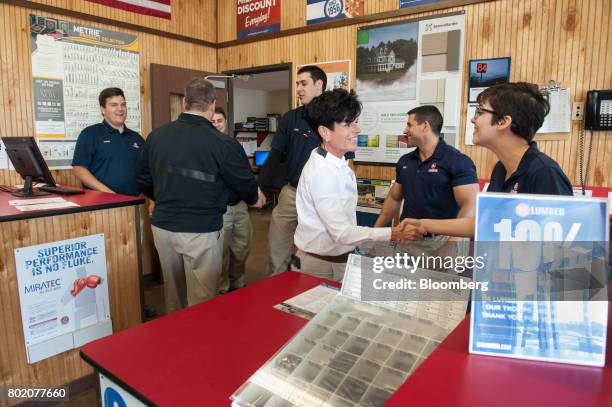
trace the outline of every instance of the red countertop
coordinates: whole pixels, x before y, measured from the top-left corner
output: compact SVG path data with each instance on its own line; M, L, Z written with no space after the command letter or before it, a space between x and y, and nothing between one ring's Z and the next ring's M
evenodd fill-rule
M408 401L413 405L433 407L441 406L466 407L490 406L501 407L608 407L612 406L612 326L609 313L606 364L604 368L468 354L470 320L468 315L464 320L413 374L407 381L386 403L385 407L406 406Z
M125 206L136 205L144 203L144 198L118 194L113 194L90 190L85 190L83 194L69 195L60 195L54 194L42 196L27 198L16 197L6 192L0 191L0 222L51 216L118 207ZM13 200L30 199L43 199L52 197L60 197L68 201L73 202L79 205L78 207L73 207L57 209L23 212L10 205L9 201Z
M85 345L81 349L82 357L102 372L145 402L162 406L229 406L229 396L309 321L275 309L274 305L327 281L293 272L286 272L234 292L120 332Z
M95 341L82 347L81 354L84 359L141 400L159 406L228 406L230 395L307 323L304 319L276 310L272 306L326 281L294 272L285 272L235 292ZM478 406L563 407L612 406L612 358L609 350L606 368L596 368L475 355L468 354L469 318L466 318L387 402L384 406ZM608 349L612 336L608 333Z

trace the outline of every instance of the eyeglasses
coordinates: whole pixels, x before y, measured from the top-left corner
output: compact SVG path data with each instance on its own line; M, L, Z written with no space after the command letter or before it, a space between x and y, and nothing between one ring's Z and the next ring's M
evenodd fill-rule
M495 111L484 108L481 106L477 106L475 110L474 117L478 117L486 113L496 114L496 112Z

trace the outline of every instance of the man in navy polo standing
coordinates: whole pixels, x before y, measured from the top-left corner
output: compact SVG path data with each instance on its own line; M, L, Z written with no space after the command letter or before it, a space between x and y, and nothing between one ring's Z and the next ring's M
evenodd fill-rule
M139 192L134 179L134 166L144 140L141 135L125 126L127 115L127 105L123 91L119 88L106 88L99 95L100 110L103 117L103 122L84 128L77 140L72 163L74 174L85 187L104 192L138 196Z
M470 158L445 142L440 135L443 123L442 115L435 106L425 105L413 109L408 112L407 126L403 132L408 138L408 145L417 149L401 157L396 166L396 180L385 200L380 214L374 227L385 227L398 212L403 201L401 218L430 219L450 219L474 216L478 182L475 165ZM438 236L427 237L422 244L410 246L427 254L437 252L448 240L448 236Z
M320 137L304 119L304 107L314 98L320 95L326 89L327 79L325 72L315 65L308 65L299 69L297 73L296 89L297 95L302 105L285 113L280 122L272 144L270 154L261 170L259 178L259 185L263 191L270 185L283 160L287 163L286 185L282 189L279 196L277 205L272 212L268 236L268 275L276 274L288 270L293 251L294 236L298 222L296 206L296 191L301 173L313 150L320 145Z

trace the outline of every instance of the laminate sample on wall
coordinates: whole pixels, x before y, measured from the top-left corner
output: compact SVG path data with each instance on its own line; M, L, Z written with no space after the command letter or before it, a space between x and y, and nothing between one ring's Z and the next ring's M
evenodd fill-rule
M443 77L442 79L422 80L420 83L420 91L418 100L420 104L428 104L443 103L445 99L445 85L446 81Z
M461 34L461 30L455 30L447 32L423 35L421 42L422 72L452 71L459 69L460 46Z

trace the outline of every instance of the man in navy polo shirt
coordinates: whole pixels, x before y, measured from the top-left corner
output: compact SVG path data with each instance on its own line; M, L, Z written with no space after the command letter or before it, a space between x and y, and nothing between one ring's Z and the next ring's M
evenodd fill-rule
M396 180L385 200L380 214L374 227L381 227L387 225L397 213L403 200L401 219L407 218L420 219L424 218L437 219L450 219L474 216L476 194L478 193L478 182L475 165L471 159L446 143L440 136L443 122L442 116L435 106L425 105L413 109L408 112L407 126L404 131L410 147L416 147L415 150L401 157L396 166ZM418 250L437 251L447 240L447 236L434 236Z
M127 106L123 91L118 88L106 88L99 94L100 109L103 117L103 122L84 128L77 140L72 164L74 174L85 187L103 192L116 193L137 196L139 192L134 179L134 166L144 139L137 133L129 129L125 125L127 114Z
M549 113L550 107L549 102L536 85L528 83L508 83L493 86L480 93L477 99L478 104L472 122L474 126L473 140L476 145L482 146L494 152L499 159L492 172L488 192L525 193L530 194L573 195L570 181L556 162L538 149L533 139L537 131L543 124L545 116ZM474 237L474 217L448 222L441 222L435 219L404 219L404 226L418 228L421 233L440 233L471 237Z

